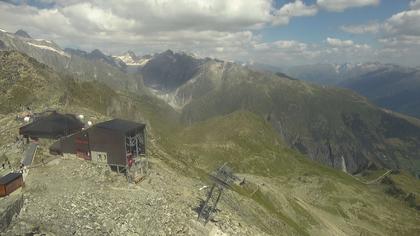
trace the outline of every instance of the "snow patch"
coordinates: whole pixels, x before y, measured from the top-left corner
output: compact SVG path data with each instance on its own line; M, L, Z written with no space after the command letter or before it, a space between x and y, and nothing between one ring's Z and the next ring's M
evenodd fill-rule
M33 39L40 42L45 42L51 44L52 44L52 41L47 40L43 39Z
M143 66L151 59L148 57L144 57L140 58L136 56L133 52L128 51L128 52L120 56L112 56L115 58L125 63L126 65L131 66Z
M59 50L58 50L54 48L47 46L43 45L39 45L29 42L27 42L27 44L38 48L51 51L59 54L66 57L71 57L64 52L65 51Z
M346 159L345 161L344 156L341 156L342 162L342 171L346 173L349 172L347 170Z
M149 87L149 90L156 96L167 103L169 105L176 110L180 110L187 104L192 100L192 97L190 96L179 98L178 99L178 95L179 87L176 91L168 93Z
M130 55L126 54L124 55L115 57L117 58L124 62L126 65L133 66L143 66L151 59L143 59L137 60L137 61L133 59Z
M8 32L4 30L0 28L0 32Z
M149 59L143 59L139 60L138 65L143 66L149 62L150 61L150 57Z

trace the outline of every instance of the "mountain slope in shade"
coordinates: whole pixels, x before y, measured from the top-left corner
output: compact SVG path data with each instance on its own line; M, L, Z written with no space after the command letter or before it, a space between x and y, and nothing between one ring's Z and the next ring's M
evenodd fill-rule
M31 38L31 36L25 31L21 29L19 29L19 30L15 32L15 35L25 38Z
M378 70L355 77L341 82L337 85L339 86L351 89L367 97L376 104L382 107L395 111L413 116L420 117L420 70L411 69L407 69L401 70Z
M175 53L170 50L168 50L162 53L154 55L140 70L143 77L144 83L148 86L158 90L167 91L172 91L179 87L196 74L199 69L199 67L203 62L203 60L195 58L187 54L183 53Z
M355 173L367 168L372 165L387 168L403 168L414 171L420 168L420 160L418 155L420 148L417 144L420 140L420 127L404 119L379 109L357 94L343 89L325 88L269 73L257 72L236 64L203 58L198 64L192 63L185 68L194 68L190 74L180 73L179 77L173 76L174 71L159 68L170 68L177 64L177 60L170 60L177 57L170 53L170 57L165 56L166 60L158 61L151 60L145 67L152 63L155 67L149 67L148 75L142 75L154 84L146 83L156 89L158 94L169 103L182 111L183 121L188 124L204 121L210 118L228 114L240 110L248 110L267 120L276 130L289 146L299 150L313 159L333 167ZM172 78L178 78L175 83Z

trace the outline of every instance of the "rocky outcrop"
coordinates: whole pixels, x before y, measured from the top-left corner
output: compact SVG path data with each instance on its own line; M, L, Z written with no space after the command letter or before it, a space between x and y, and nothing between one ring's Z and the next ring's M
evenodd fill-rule
M5 232L5 231L8 227L15 216L19 214L22 208L24 202L23 199L23 194L19 193L12 193L12 194L8 196L1 200L0 205L0 232Z

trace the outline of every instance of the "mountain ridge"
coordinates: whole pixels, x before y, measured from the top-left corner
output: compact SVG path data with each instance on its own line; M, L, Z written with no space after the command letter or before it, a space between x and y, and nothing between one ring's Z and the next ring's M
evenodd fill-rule
M0 40L4 46L2 50L16 50L26 54L47 65L59 73L67 73L83 80L100 80L113 88L121 90L140 91L143 86L142 78L137 75L129 75L116 66L108 64L114 62L113 60L106 56L98 50L92 56L80 50L70 50L73 54L71 54L62 49L55 43L51 41L42 39L23 38L7 32L0 31Z

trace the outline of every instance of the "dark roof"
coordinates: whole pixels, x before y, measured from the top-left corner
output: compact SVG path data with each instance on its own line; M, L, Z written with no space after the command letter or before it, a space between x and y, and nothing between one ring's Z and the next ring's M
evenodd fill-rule
M7 184L18 178L22 176L22 174L20 173L10 173L0 178L0 184L2 185Z
M20 162L25 166L30 166L32 164L33 158L37 149L38 145L37 143L31 143L26 151L25 151L23 160Z
M51 112L50 114L39 117L33 122L20 128L18 132L22 135L26 135L31 137L46 138L56 138L68 135L81 130L85 125L72 114L62 114L55 112Z
M137 129L143 129L145 128L145 124L139 123L134 122L120 119L115 119L111 120L96 124L94 127L100 128L107 129L124 133Z

